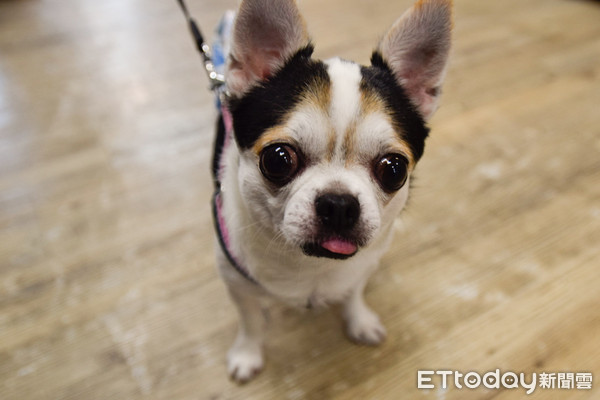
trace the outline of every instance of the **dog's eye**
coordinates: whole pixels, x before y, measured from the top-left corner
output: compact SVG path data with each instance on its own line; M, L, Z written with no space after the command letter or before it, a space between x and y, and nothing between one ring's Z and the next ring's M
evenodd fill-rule
M376 164L374 170L375 176L384 190L389 193L399 190L406 182L408 175L408 162L406 158L398 154L388 154L381 158Z
M261 172L265 178L274 183L281 186L287 184L295 175L299 168L299 158L297 152L290 146L286 144L273 144L263 149L260 155L260 168Z

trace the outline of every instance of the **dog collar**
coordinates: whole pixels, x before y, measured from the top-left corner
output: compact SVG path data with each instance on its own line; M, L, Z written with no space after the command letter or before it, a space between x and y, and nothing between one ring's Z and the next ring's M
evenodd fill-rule
M224 254L232 266L245 278L255 284L259 284L251 275L248 270L233 254L231 250L229 231L228 231L223 214L222 203L223 193L221 189L221 179L224 168L223 155L225 150L232 140L233 132L232 116L227 107L222 102L221 107L222 122L224 130L218 133L224 137L217 137L214 156L216 169L214 170L215 188L215 192L213 196L212 203L213 221L218 240L221 248Z

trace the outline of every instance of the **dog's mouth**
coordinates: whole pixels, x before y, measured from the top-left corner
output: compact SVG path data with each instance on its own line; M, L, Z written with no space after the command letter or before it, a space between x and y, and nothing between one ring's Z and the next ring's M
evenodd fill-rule
M310 256L318 257L322 257L342 260L350 258L357 253L359 246L356 241L339 237L335 237L333 238L328 238L320 241L308 243L303 246L304 253Z

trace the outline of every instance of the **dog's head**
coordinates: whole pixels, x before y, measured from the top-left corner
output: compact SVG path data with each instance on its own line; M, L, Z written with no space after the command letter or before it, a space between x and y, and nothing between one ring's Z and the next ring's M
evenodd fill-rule
M421 0L402 16L385 36L372 56L370 67L338 59L323 61L312 59L312 47L302 18L293 0L243 0L234 27L226 79L231 98L230 103L236 142L240 151L238 183L245 207L257 224L274 236L283 238L309 255L341 259L351 257L362 247L368 246L384 225L389 224L404 206L408 196L410 174L422 155L428 131L425 122L436 109L450 46L451 0Z

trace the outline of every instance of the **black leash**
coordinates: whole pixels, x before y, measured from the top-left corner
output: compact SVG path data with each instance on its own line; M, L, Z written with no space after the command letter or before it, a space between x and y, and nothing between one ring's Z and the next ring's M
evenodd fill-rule
M221 87L225 83L224 76L216 72L213 63L209 45L205 41L200 29L195 21L190 14L184 0L177 0L181 8L188 23L188 27L196 45L198 51L201 55L203 60L204 66L211 84L211 90L215 90Z

